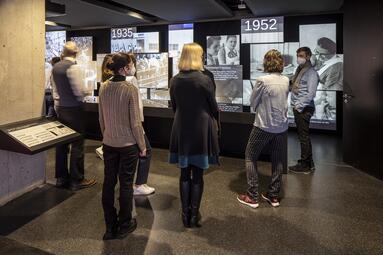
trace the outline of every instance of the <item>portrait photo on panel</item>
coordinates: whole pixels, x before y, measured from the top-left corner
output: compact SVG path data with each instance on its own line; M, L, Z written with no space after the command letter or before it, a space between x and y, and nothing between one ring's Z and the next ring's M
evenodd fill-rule
M343 90L343 55L337 54L336 33L336 24L329 24L300 25L299 29L300 37L300 47L305 46L309 47L312 51L311 63L317 71L320 78L320 83L317 89L324 90Z
M207 36L206 53L206 65L240 65L240 35L223 35L221 36Z

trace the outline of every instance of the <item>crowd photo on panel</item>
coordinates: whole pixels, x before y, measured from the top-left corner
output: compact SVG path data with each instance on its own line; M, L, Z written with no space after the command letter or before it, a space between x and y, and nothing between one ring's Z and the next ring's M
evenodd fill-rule
M322 86L338 86L335 75L329 75L331 65L335 65L339 62L334 43L327 38L320 38L313 53L309 47L301 47L296 50L296 69L290 77L283 75L285 63L284 55L278 49L272 49L263 53L263 75L251 80L252 88L250 103L254 119L253 126L246 147L244 164L247 175L247 188L232 200L256 209L262 200L274 207L280 206L281 200L282 176L284 168L283 158L287 151L288 111L292 107L302 154L295 165L288 167L292 173L310 174L315 170L310 135L310 120L315 112L315 98L318 86L322 80ZM134 196L147 196L155 193L155 189L147 184L151 165L152 149L144 128L144 108L138 85L135 54L128 52L117 52L112 54L106 54L101 65L101 86L98 92L98 101L99 123L102 135L102 146L96 150L104 165L104 176L101 201L106 229L102 239L123 239L137 228L137 219L132 215ZM170 102L174 115L170 139L168 163L176 165L179 169L180 220L185 228L201 228L201 216L200 210L204 187L204 174L209 167L220 164L219 156L220 152L219 143L221 131L220 118L220 111L216 98L216 85L213 74L204 66L204 58L208 65L230 65L239 64L239 36L212 36L208 38L205 54L201 45L194 43L184 43L178 62L178 74L171 78L169 84ZM85 134L84 111L84 97L92 93L93 88L87 87L83 80L83 70L76 60L80 47L73 41L67 41L64 46L61 55L52 59L52 67L46 87L46 113L81 134ZM80 139L69 145L61 145L56 148L55 178L57 187L76 191L94 186L97 180L85 177L84 156L84 139ZM262 150L267 147L271 150L271 176L267 192L259 194L258 162ZM320 62L331 61L326 67L319 67ZM115 197L118 197L119 206L115 206ZM119 183L118 195L114 190ZM326 96L320 101L326 101Z

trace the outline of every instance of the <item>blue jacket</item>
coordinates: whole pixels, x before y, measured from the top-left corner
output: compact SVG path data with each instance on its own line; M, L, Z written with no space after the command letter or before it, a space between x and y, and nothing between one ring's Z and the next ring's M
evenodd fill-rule
M314 100L319 82L319 78L318 74L312 66L311 68L306 71L301 78L298 91L295 94L293 90L291 93L291 106L296 110L299 112L303 111L305 107L311 107L315 108Z

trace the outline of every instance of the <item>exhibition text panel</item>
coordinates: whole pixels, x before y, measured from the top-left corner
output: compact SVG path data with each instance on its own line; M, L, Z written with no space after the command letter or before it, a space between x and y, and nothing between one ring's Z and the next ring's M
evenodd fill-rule
M8 130L8 133L17 140L25 145L30 148L48 142L67 136L77 133L75 131L67 127L59 122L55 121L56 122L51 122L27 127Z

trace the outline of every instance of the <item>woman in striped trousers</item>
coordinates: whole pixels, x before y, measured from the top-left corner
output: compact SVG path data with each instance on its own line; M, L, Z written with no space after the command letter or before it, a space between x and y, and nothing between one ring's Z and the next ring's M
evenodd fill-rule
M254 88L250 100L251 106L255 113L255 119L254 126L249 138L245 156L248 188L246 193L237 196L238 201L253 208L257 208L259 205L257 160L263 149L267 147L271 149L272 173L271 181L267 193L261 195L264 200L274 207L279 206L280 199L279 195L281 187L283 164L282 165L283 154L286 150L287 131L288 127L287 110L288 105L287 101L289 89L289 79L285 76L281 75L284 65L282 56L280 52L276 50L271 50L264 56L264 69L268 74L256 79Z

